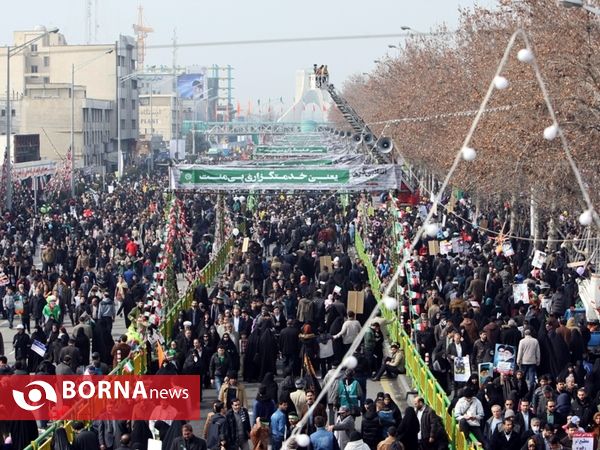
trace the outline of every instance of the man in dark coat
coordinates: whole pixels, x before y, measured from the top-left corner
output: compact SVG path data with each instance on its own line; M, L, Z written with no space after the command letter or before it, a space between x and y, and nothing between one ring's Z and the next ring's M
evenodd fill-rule
M20 361L26 364L28 354L30 345L30 338L28 334L24 332L24 327L21 323L16 326L17 332L13 338L13 346L15 353L15 360Z
M496 430L492 436L490 444L490 450L520 450L521 446L521 436L515 431L513 431L513 422L512 418L504 418L502 426L502 430Z
M428 406L426 406L422 397L415 397L414 402L415 408L417 412L417 416L420 426L420 448L424 450L444 450L448 448L449 440L440 417Z
M232 403L232 408L227 412L225 422L225 428L228 446L228 450L237 450L240 448L247 448L247 440L248 442L251 427L249 415L247 409L241 406L241 403L239 399L234 399ZM241 421L241 432L238 431L237 421Z
M182 427L182 436L175 438L169 450L178 450L182 449L191 450L206 450L207 446L206 441L194 435L192 426L189 424L184 424Z
M294 373L299 373L300 365L299 355L300 353L299 330L293 326L294 322L292 319L287 319L287 327L282 330L279 337L279 349L284 360L285 367L291 367Z

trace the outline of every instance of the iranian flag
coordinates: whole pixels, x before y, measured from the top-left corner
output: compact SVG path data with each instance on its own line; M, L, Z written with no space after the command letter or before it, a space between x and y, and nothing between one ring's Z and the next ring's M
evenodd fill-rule
M126 363L123 367L123 371L129 373L133 373L134 369L134 367L131 360L129 358Z

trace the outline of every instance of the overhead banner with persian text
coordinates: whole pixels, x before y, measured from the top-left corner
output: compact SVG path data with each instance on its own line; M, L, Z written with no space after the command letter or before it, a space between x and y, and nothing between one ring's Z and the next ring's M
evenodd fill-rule
M327 147L323 146L256 146L254 150L254 155L285 155L283 156L296 155L324 154L328 153Z
M359 164L362 164L365 158L361 153L357 155L341 155L319 158L296 158L276 160L258 160L244 161L236 160L223 163L226 167L238 167L243 166L250 167L294 167L317 166L355 166Z
M354 167L321 168L307 167L266 168L195 165L176 165L171 170L171 188L178 190L204 190L227 191L254 190L289 190L322 191L340 190L347 191L377 191L395 189L400 185L401 177L401 165L358 165Z

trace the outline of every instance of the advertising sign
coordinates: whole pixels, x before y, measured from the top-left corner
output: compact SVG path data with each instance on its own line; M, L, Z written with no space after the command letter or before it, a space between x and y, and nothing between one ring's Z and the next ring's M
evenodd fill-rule
M195 74L182 74L177 77L177 89L178 97L184 99L194 99L194 100L203 98L204 90L205 92L204 81L204 74L197 73Z

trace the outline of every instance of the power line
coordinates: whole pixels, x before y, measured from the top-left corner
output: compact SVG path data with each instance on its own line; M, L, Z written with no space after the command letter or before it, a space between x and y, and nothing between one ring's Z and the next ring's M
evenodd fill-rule
M381 39L414 37L417 36L431 36L441 34L433 32L434 33L397 33L387 34L365 35L351 35L329 36L298 37L292 38L256 39L249 40L227 41L200 42L192 43L180 43L177 47L195 47L218 46L245 45L255 45L285 43L316 42L324 41L347 40ZM156 44L154 45L147 45L146 48L160 49L161 48L171 48L173 44Z

